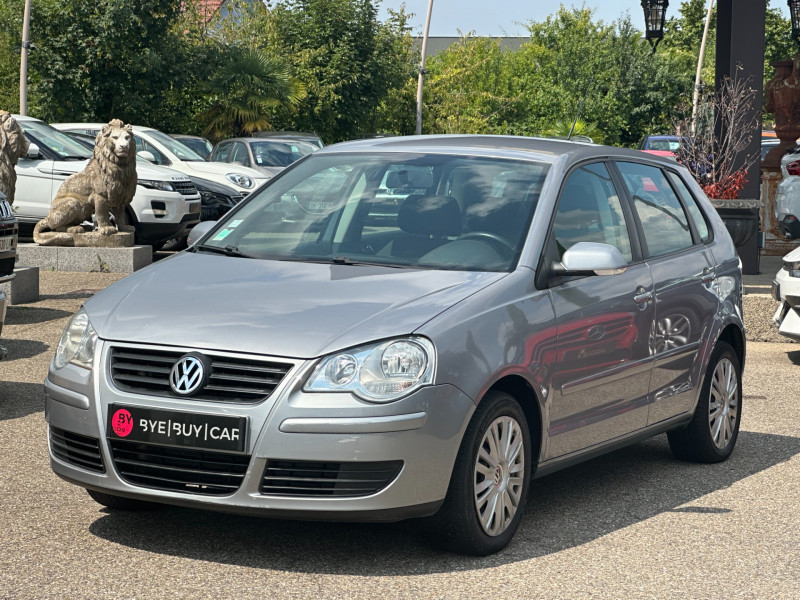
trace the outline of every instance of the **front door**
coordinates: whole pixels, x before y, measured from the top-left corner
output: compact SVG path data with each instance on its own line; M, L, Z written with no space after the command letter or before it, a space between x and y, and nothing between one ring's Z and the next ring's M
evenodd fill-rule
M652 297L652 279L648 265L634 256L629 228L630 216L626 215L605 163L592 163L576 169L568 178L561 193L552 233L560 254L577 242L594 242L614 245L630 263L625 273L616 275L579 277L552 281L550 291L557 322L557 361L549 405L549 435L546 458L554 458L578 451L643 428L647 424L649 383L652 364L649 341L655 313Z

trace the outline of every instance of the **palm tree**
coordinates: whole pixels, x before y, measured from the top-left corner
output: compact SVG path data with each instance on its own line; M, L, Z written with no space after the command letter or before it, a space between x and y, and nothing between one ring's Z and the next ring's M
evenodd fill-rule
M587 123L579 118L574 123L574 129L572 119L563 118L553 122L549 128L542 132L543 137L553 137L566 138L572 130L572 137L580 136L589 138L596 143L603 143L603 134L596 122Z
M286 64L278 58L270 56L257 48L237 52L230 61L220 69L219 73L207 83L206 89L212 99L211 106L197 117L205 127L204 132L208 137L216 139L249 135L256 131L270 129L270 116L277 107L282 106L293 109L305 95L304 85L291 77Z

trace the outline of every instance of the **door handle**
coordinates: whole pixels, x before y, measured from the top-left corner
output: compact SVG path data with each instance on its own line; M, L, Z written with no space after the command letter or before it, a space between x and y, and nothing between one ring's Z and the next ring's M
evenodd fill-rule
M702 281L705 285L706 284L713 282L716 278L714 273L709 273L702 276Z
M632 298L636 304L641 304L646 303L652 301L653 297L653 291L648 291L646 292L639 293Z

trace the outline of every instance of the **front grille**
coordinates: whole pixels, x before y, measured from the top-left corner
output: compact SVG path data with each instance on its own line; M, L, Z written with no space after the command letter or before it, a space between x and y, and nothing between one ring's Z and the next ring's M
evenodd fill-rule
M13 209L9 203L4 198L0 200L0 219L10 219L14 217Z
M250 456L211 451L169 447L151 444L109 439L109 443L115 468L122 479L134 485L156 489L206 495L228 495L234 493L241 485L250 460Z
M211 361L211 374L205 386L190 398L199 400L242 403L255 403L266 400L291 368L290 364L209 354ZM120 390L164 397L178 397L170 389L169 380L170 372L175 362L186 352L137 348L113 347L109 355L109 364L112 383Z
M77 434L50 426L50 445L53 455L58 459L84 469L104 474L105 469L98 439Z
M172 184L175 189L182 195L194 195L198 192L195 186L191 181L173 181Z
M268 460L259 489L260 494L277 496L326 497L354 497L371 495L385 488L397 477L403 465L403 461L362 462L322 462L279 460Z

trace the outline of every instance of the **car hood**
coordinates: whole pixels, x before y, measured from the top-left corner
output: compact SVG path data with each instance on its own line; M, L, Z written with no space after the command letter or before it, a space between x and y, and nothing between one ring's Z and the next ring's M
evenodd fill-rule
M162 181L188 181L189 177L185 174L170 168L156 165L145 164L141 161L136 162L137 179L142 179ZM90 159L76 161L53 161L53 170L55 174L59 174L67 176L84 170Z
M85 308L99 337L107 340L212 349L297 358L312 358L379 339L411 333L447 308L504 277L506 273L490 273L395 269L384 267L337 265L251 259L192 253L182 253L128 276L87 301Z
M215 180L245 191L252 191L259 185L269 178L262 173L254 169L234 164L218 162L196 161L183 161L181 170L188 174ZM254 180L255 186L248 190L235 185L224 177L229 173L241 174L249 177Z

